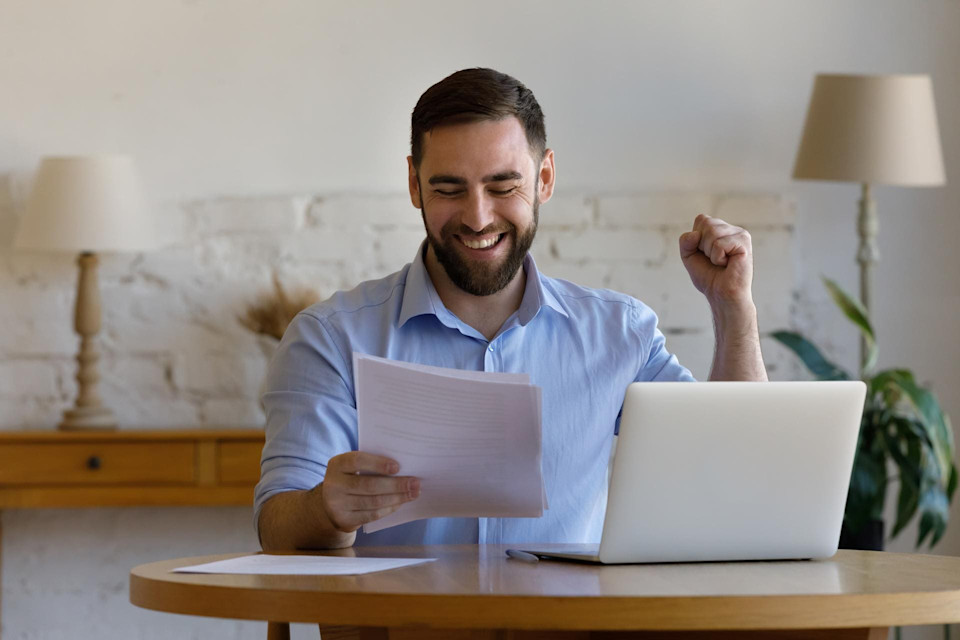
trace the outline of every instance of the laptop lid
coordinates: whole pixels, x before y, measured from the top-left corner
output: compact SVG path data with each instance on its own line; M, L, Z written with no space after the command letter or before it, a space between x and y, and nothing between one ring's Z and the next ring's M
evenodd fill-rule
M830 382L723 382L633 383L626 391L599 554L600 562L615 563L824 558L836 553L867 386L861 381Z

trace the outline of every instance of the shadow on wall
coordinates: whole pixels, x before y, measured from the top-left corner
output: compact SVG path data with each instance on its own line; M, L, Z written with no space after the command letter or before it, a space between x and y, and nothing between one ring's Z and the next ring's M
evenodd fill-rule
M5 250L12 247L15 234L19 226L19 219L25 203L29 178L29 174L8 173L0 175L0 250Z

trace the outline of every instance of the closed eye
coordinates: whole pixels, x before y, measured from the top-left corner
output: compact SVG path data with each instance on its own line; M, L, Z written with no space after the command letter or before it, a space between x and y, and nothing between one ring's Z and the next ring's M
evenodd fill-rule
M512 188L505 190L491 190L491 194L492 193L496 195L508 195L516 191L516 187L512 187Z
M453 191L436 189L435 192L436 193L443 196L456 196L462 194L464 190L451 190Z

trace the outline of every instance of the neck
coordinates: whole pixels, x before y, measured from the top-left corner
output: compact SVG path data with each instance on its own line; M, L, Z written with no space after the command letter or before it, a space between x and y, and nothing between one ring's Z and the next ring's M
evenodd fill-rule
M453 313L464 322L477 330L489 340L495 337L501 326L519 307L524 296L526 279L522 266L506 286L498 292L487 296L477 296L464 291L452 281L428 244L424 261L429 276L443 304Z

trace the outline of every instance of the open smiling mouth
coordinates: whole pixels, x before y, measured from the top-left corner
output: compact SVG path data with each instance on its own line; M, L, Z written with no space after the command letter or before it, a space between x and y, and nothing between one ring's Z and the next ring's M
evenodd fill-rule
M476 250L484 250L491 249L500 243L507 234L505 233L500 233L499 235L482 238L467 238L459 235L458 238L462 244L471 249Z

